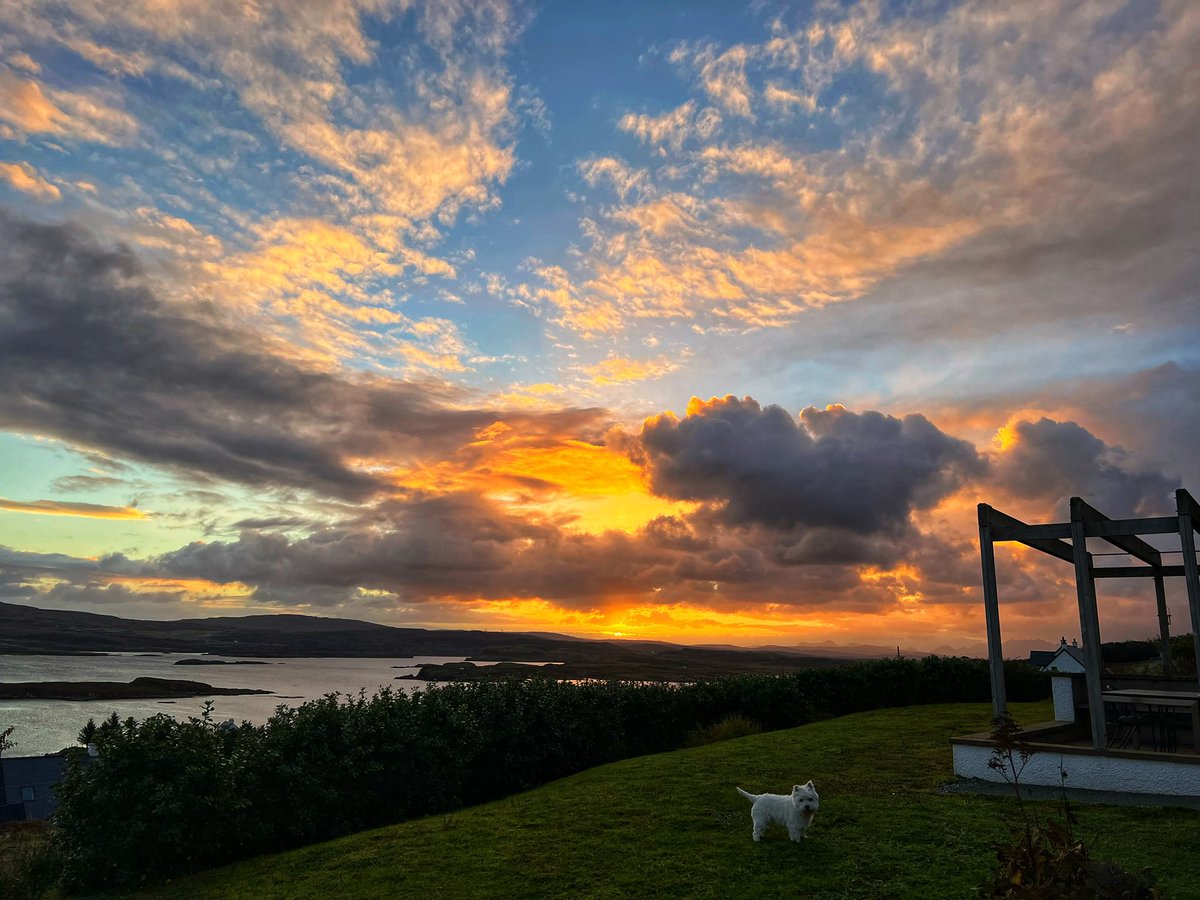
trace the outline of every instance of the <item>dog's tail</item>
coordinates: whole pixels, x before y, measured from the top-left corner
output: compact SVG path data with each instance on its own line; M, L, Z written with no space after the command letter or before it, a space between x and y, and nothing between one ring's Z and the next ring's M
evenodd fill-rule
M757 799L759 795L752 794L744 790L739 787L736 787L737 792L742 796L748 800L753 803Z

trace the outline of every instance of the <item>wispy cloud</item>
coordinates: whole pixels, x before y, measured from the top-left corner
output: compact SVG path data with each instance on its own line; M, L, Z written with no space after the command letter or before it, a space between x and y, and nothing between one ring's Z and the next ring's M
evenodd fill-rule
M57 200L62 196L59 188L42 177L35 168L27 163L22 162L12 163L0 162L0 178L6 181L15 189L47 201Z
M146 513L137 508L125 506L109 506L83 502L43 500L25 502L0 498L0 510L43 515L66 516L105 519L142 519L147 517Z

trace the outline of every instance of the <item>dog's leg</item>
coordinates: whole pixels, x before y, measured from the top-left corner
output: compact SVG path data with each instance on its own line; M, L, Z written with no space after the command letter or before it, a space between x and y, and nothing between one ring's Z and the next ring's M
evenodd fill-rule
M788 824L789 837L794 842L798 842L806 836L806 830L800 823L790 822Z

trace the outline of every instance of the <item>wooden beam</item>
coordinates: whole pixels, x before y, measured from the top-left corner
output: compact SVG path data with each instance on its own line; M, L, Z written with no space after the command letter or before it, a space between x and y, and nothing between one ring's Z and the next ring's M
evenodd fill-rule
M979 524L981 528L986 526L990 528L993 541L1004 540L1015 540L1067 562L1074 562L1071 545L1061 540L1031 536L1027 538L1004 538L997 536L1003 534L1026 533L1033 527L986 504L978 504Z
M1024 524L1012 527L993 529L993 540L1000 541L1017 541L1021 542L1038 541L1046 541L1071 537L1071 527L1069 522L1032 525Z
M1155 577L1160 576L1177 577L1186 575L1184 566L1180 565L1156 567L1147 566L1129 566L1093 567L1093 577L1101 578Z
M1178 516L1165 516L1134 519L1110 520L1105 522L1085 523L1087 537L1107 538L1113 535L1166 534L1174 534L1178 532Z
M1176 499L1177 513L1180 517L1186 515L1190 517L1193 527L1200 527L1200 504L1190 494L1186 489L1180 488L1176 490Z
M1130 534L1096 534L1108 542L1145 563L1157 567L1162 565L1161 555L1158 550L1137 536ZM1078 521L1084 524L1083 536L1090 536L1091 532L1088 526L1101 526L1111 523L1111 519L1078 497L1072 497L1070 501L1072 523Z
M1091 558L1086 548L1086 540L1083 521L1075 516L1075 503L1073 498L1072 543L1078 604L1086 670L1085 674L1093 745L1095 749L1104 749L1107 744L1107 731L1102 689L1102 653Z
M994 715L997 719L1005 715L1007 710L1001 633L1000 628L998 592L993 541L989 525L981 524L979 529L986 631L988 648L989 668ZM980 521L985 520L981 503Z
M1194 528L1197 524L1197 520L1193 519L1189 511L1179 514L1179 521L1181 544L1193 638L1193 645L1197 663L1198 678L1200 678L1200 573L1197 566ZM1194 502L1181 488L1176 495L1183 494L1195 506ZM1191 509L1185 504L1180 502L1180 508Z
M1169 615L1166 605L1164 581L1162 575L1155 575L1154 581L1161 645L1161 655L1164 675L1169 677L1172 673L1171 644L1169 630Z

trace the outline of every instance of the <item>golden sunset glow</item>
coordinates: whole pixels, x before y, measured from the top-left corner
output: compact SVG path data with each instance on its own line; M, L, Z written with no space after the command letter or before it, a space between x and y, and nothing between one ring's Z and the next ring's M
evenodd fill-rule
M626 456L600 445L567 438L546 444L530 441L500 421L476 434L477 440L467 445L461 460L444 460L434 465L391 473L396 485L403 489L437 493L474 491L511 509L566 519L568 528L589 532L610 530L634 531L655 517L688 512L696 504L666 500L649 492L641 469Z

